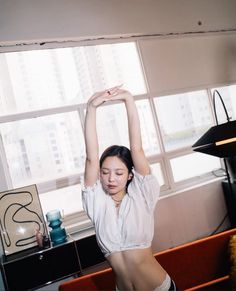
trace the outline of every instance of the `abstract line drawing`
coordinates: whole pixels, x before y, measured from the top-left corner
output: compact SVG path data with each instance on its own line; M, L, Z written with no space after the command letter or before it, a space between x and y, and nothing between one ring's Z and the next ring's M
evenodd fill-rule
M5 255L9 255L13 253L21 251L25 249L33 247L37 245L36 238L35 234L38 229L44 236L46 233L46 226L37 190L36 185L31 185L24 187L0 193L0 222L1 238Z

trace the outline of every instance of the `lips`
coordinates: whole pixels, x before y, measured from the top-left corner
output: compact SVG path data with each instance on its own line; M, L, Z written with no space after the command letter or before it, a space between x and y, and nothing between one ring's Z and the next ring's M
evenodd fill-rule
M107 186L109 189L113 189L117 187L114 185L109 185Z

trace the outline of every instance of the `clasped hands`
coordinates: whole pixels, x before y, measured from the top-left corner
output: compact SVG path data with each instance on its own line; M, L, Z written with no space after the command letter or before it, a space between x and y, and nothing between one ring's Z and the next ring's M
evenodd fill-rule
M105 90L103 91L97 92L90 97L88 101L88 105L90 106L97 107L105 102L110 101L118 100L123 101L127 101L132 98L133 98L129 91L125 90L121 88L122 85L118 86L116 86Z

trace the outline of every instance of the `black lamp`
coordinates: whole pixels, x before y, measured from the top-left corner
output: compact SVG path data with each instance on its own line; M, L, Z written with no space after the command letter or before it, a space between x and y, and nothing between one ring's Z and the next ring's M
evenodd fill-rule
M229 121L225 123L211 127L196 143L192 146L194 151L196 151L215 156L222 158L230 157L236 155L236 120L234 121Z
M213 93L213 100L214 112L217 125L212 127L192 146L194 151L196 151L223 158L231 157L236 155L236 121L230 121L225 105L221 96L219 92L216 89ZM216 93L217 93L222 103L227 118L227 122L222 124L218 124L218 121L216 112L215 99Z
M228 180L228 184L227 186L223 184L224 192L226 191L225 187L229 188L230 201L226 196L226 202L228 207L230 219L232 225L236 226L236 213L235 209L236 205L236 199L231 182L231 177L233 182L236 182L236 120L231 122L224 103L222 98L220 94L217 90L214 90L213 95L213 103L214 113L217 125L212 127L192 146L194 151L195 151L223 158L226 174ZM215 100L216 94L220 99L224 109L227 118L227 122L222 124L218 124L218 117L217 119Z

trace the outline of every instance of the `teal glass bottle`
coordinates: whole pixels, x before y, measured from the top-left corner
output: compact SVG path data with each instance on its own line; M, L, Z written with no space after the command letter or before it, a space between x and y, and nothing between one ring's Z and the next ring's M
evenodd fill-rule
M49 211L46 215L47 221L49 222L49 226L51 229L49 232L51 240L51 241L54 246L65 242L67 241L67 237L65 229L62 227L61 226L62 223L61 218L61 214L59 210L51 210L53 211Z

